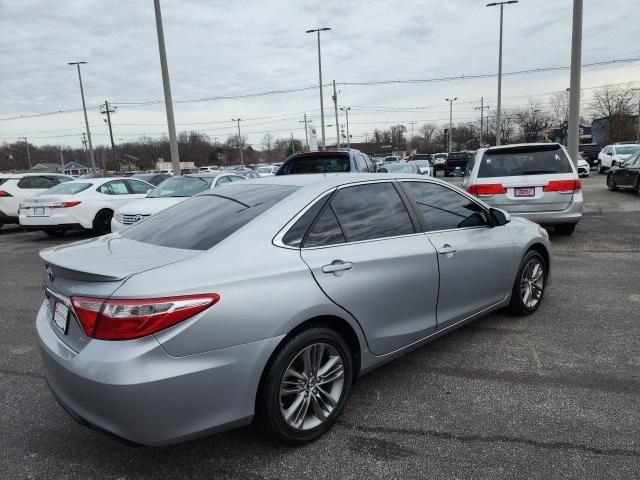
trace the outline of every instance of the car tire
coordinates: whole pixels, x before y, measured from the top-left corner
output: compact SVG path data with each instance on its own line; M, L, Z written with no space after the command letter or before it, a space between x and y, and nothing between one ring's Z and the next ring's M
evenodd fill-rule
M44 233L50 237L55 238L59 238L65 236L66 233L65 230L60 229L58 230L44 230Z
M597 173L600 174L604 173L604 169L603 169L601 161L598 161L596 165Z
M511 298L509 309L513 314L520 316L525 316L534 313L542 302L546 285L547 273L547 268L545 260L539 252L534 250L529 250L522 260L512 289Z
M113 216L113 211L108 209L103 209L98 212L92 223L92 227L93 231L99 235L103 235L111 233L111 220Z
M575 223L572 223L568 224L560 224L555 226L555 230L556 234L566 236L571 235L575 231L576 225Z
M351 353L348 345L341 335L331 329L323 327L313 327L302 331L284 342L264 372L256 402L256 411L259 422L269 433L281 442L292 445L301 445L314 441L330 429L343 410L349 395L353 379L354 367ZM327 367L332 380L322 377L328 372L320 373ZM285 381L289 386L288 392L285 386ZM319 378L322 383L316 384Z
M607 176L607 188L611 191L616 191L619 189L618 188L615 182L615 178L613 172L610 172Z

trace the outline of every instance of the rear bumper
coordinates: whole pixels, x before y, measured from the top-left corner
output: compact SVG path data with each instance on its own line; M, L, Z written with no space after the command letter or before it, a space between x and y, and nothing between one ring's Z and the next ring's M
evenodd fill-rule
M574 195L574 198L567 209L560 211L523 212L508 212L513 216L523 217L542 225L575 224L579 222L582 216L583 200L581 193L580 195Z
M58 213L48 216L29 216L23 213L21 213L19 217L19 224L28 229L47 230L68 230L83 229L85 228L77 218L66 213Z
M19 217L15 216L8 215L2 211L0 209L0 224L18 224L19 222Z
M171 357L153 336L129 341L106 341L92 340L79 352L73 351L56 335L48 306L44 302L36 319L37 334L41 349L44 374L54 395L67 411L79 420L131 442L154 446L171 444L250 423L254 412L255 397L263 368L282 337L276 337L238 346L182 357Z

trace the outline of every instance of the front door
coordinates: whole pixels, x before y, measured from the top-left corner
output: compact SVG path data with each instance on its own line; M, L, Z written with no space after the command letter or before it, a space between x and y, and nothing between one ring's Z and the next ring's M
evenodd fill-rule
M320 214L307 235L301 250L302 257L309 267L321 289L335 303L349 312L362 326L371 352L377 355L387 354L417 341L435 331L438 288L438 263L436 251L416 228L394 184L390 182L376 182L341 188Z
M510 292L516 273L513 268L515 251L510 234L506 226L488 227L485 210L471 198L449 187L429 182L407 181L402 183L419 211L428 242L433 246L438 253L440 284L437 312L438 329L444 328L503 301Z

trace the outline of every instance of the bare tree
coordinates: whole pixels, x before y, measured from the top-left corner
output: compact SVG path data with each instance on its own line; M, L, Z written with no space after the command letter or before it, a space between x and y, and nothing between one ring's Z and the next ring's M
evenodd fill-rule
M490 112L487 118L487 127L489 134L488 143L495 144L496 135L499 130L502 144L507 144L511 142L511 138L515 130L512 116L506 112L501 115L500 126L497 125L497 112L495 111Z
M549 127L551 122L551 117L548 112L544 109L540 103L530 98L528 107L517 109L512 114L515 123L518 127L523 137L526 142L534 142L539 139L541 131Z
M638 99L637 91L631 88L623 88L619 86L606 86L594 91L592 101L590 106L594 117L606 118L606 142L624 141L636 137L635 121L634 114Z

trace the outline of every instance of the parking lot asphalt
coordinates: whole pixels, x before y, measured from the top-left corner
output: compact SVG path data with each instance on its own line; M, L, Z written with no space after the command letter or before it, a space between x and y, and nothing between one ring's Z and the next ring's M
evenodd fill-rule
M388 479L393 478L472 479L511 478L639 478L640 468L640 195L607 191L604 176L595 174L583 181L586 213L572 237L551 236L554 249L553 281L538 312L526 318L514 318L503 312L491 314L357 380L344 415L330 433L313 444L295 449L276 444L252 426L167 448L128 447L76 423L56 404L41 373L34 319L42 298L42 268L36 252L45 247L88 237L80 233L53 240L38 232L25 232L7 225L0 230L0 340L0 478L70 479L223 478L241 479L318 478Z

